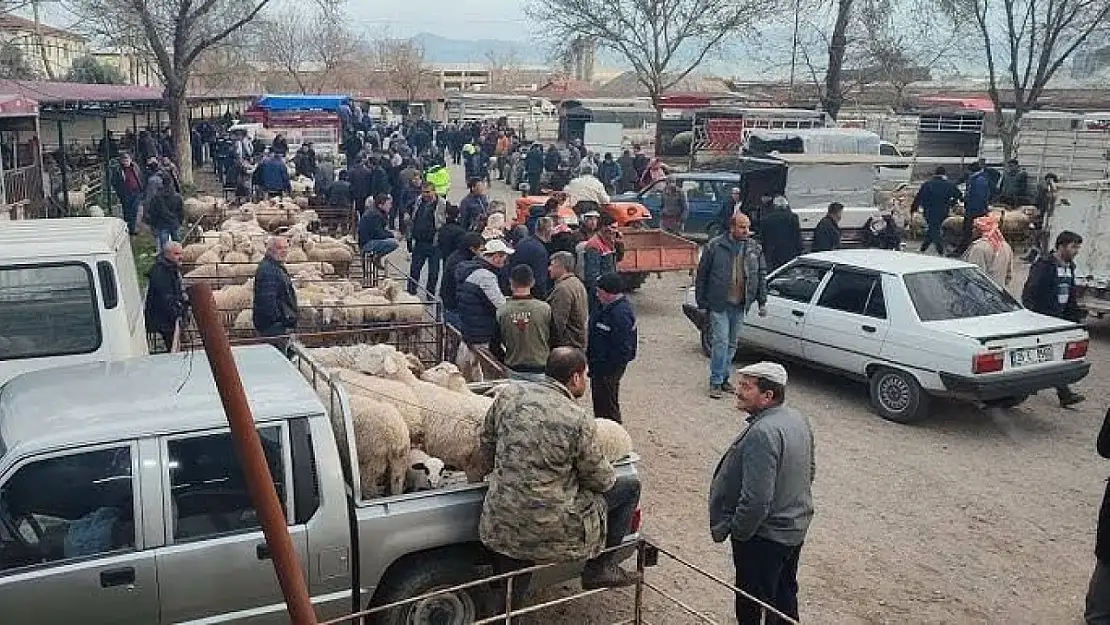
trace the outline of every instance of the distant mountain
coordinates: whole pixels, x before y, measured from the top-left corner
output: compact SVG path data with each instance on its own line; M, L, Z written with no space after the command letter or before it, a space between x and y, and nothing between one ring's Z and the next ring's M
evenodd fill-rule
M546 48L532 43L488 39L468 40L452 39L429 33L420 33L412 38L423 47L426 60L431 63L486 63L490 53L502 58L512 54L521 64L538 65L548 63Z

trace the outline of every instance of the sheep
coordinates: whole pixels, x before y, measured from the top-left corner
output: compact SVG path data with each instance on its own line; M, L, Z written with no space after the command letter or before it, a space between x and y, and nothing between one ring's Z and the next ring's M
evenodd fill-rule
M405 486L405 492L415 492L436 489L441 485L444 476L445 466L443 460L431 456L419 449L414 448L409 450L408 459L408 469L406 473Z
M233 328L236 330L254 330L253 317L253 309L248 308L239 312L234 321Z
M214 291L213 296L218 310L227 311L239 311L245 309L251 308L253 304L253 284L246 285L231 285Z
M466 380L456 364L449 362L443 362L426 370L419 377L423 380L444 388L458 392L469 392Z
M194 262L198 265L214 265L221 262L224 248L221 244L212 247L200 255Z
M411 446L410 433L405 421L395 407L387 403L364 395L350 394L349 398L362 493L364 498L381 496L383 492L388 495L403 494L406 475L409 469L408 456Z
M212 244L204 243L192 243L184 247L182 251L182 261L185 263L195 264L199 258L213 246Z
M417 379L409 369L406 357L389 344L355 344L353 345L310 349L309 353L319 362L326 367L340 367L383 378L410 384Z
M423 448L428 454L442 459L447 466L466 472L469 482L478 482L484 477L477 469L477 456L480 442L479 438L484 419L485 409L476 415L465 409L461 400L465 400L465 395L446 390L429 383L419 381L413 386L421 389L415 393L423 408Z
M201 264L191 271L184 275L184 279L189 280L210 279L219 277L218 269L218 265L211 263L207 264Z
M407 352L404 356L407 363L407 367L414 376L418 378L424 373L424 366L421 360L413 354Z
M224 255L222 262L225 263L250 263L250 257L242 252L236 251L231 251Z
M302 249L292 248L288 253L286 260L286 262L293 263L304 263L309 261L308 257Z
M601 418L595 419L596 427L595 441L603 456L610 462L615 462L630 455L633 450L633 443L629 434L622 425L609 419Z
M411 387L403 382L370 376L347 368L328 368L334 378L342 384L349 394L354 393L363 395L392 404L397 409L408 426L411 439L415 444L424 440L424 413L421 409L416 396Z
M314 261L323 261L337 263L351 262L354 256L349 248L338 246L324 246L317 244L306 250L309 260Z
M302 271L314 269L319 272L321 276L334 275L336 270L333 265L325 262L312 262L308 263L286 263L286 271L291 275L296 275Z
M423 320L425 309L424 303L421 298L415 295L411 295L406 292L400 292L395 295L392 308L394 320L402 322L419 322Z

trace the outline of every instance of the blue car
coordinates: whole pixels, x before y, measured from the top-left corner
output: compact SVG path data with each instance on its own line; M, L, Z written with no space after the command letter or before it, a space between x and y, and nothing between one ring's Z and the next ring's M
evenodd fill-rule
M723 172L685 172L672 174L668 177L675 179L686 196L689 207L689 213L685 227L685 235L705 235L712 237L721 233L721 225L718 221L722 208L732 189L740 187L741 175L737 173ZM662 191L664 185L661 183L645 191L624 193L614 197L614 200L640 202L648 208L652 215L652 226L658 227L662 204Z

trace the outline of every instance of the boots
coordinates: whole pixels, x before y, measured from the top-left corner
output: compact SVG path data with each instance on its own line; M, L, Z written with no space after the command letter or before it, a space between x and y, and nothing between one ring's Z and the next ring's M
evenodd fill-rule
M625 587L633 585L637 582L638 576L620 567L610 558L603 556L595 560L588 561L583 569L581 576L581 582L584 590L592 590L602 588L610 588Z

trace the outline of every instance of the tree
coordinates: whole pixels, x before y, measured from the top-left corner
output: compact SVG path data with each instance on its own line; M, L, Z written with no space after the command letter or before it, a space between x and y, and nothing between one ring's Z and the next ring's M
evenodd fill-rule
M530 0L526 10L529 16L542 25L554 40L561 43L588 38L617 53L632 67L640 84L645 88L657 110L657 122L661 117L660 102L663 94L688 76L712 53L720 49L726 37L735 35L773 5L771 0Z
M313 19L305 19L303 8L291 7L281 12L264 19L261 24L260 48L257 52L259 60L267 63L270 67L278 69L292 81L295 88L303 94L310 93L314 67L311 66L311 51L308 43L312 35Z
M33 66L29 63L22 50L19 46L8 43L0 47L0 78L20 80L33 80L39 77Z
M988 72L988 91L996 113L1005 159L1014 157L1024 115L1034 108L1048 84L1062 65L1095 33L1104 31L1110 17L1110 0L939 0L955 23L970 23L974 24ZM1013 115L1004 115L1003 104L1013 107ZM1009 89L1010 100L1004 100L1003 89Z
M122 73L117 67L101 62L92 56L84 56L74 60L64 79L64 81L93 84L122 84L126 82Z
M164 97L168 110L182 181L191 184L193 180L186 92L191 71L200 56L218 45L256 17L271 0L159 0L153 3L146 0L65 0L70 10L90 34L116 46L132 43L140 54L148 54L155 59L165 86Z
M359 60L362 50L361 39L348 28L346 17L339 0L317 0L314 8L296 7L266 17L262 22L260 42L256 54L258 59L279 69L292 81L293 87L303 93L319 93L326 89L344 90L354 88L348 66Z
M433 87L433 73L426 63L423 48L412 39L398 39L384 38L379 40L376 53L378 67L388 73L392 86L403 93L407 103L412 103L423 89Z
M490 75L490 90L496 92L511 92L518 87L522 72L520 59L514 52L510 51L500 53L490 50L485 56Z
M914 82L931 78L931 70L949 61L957 49L956 43L963 33L947 26L937 15L932 6L921 2L901 3L896 8L891 0L866 0L859 10L863 30L862 51L869 75L875 80L889 85L893 92L892 106L899 111L904 104L906 88Z
M828 61L825 74L825 86L821 100L823 109L834 119L838 118L844 98L843 71L844 61L848 46L848 30L852 13L853 0L836 0L836 16L828 47Z

